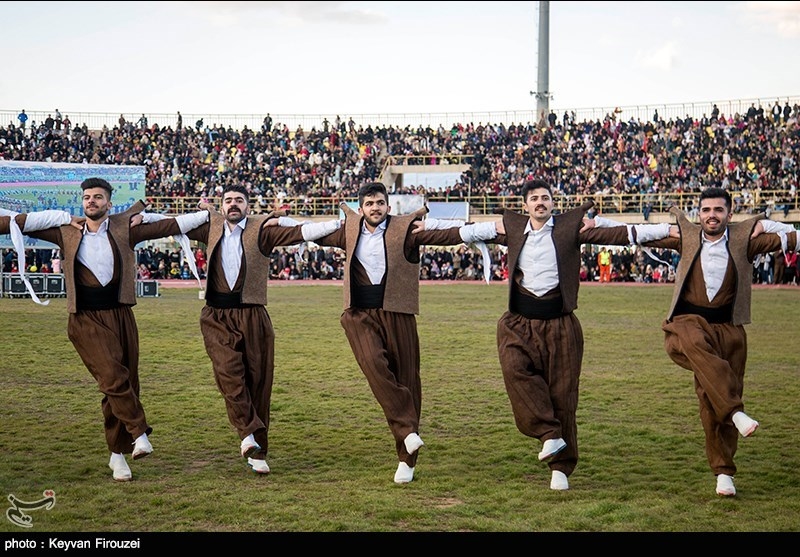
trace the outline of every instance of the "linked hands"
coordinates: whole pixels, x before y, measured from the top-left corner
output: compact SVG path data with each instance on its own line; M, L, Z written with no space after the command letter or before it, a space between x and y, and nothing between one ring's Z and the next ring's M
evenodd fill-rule
M72 216L69 225L77 229L82 231L84 227L86 218L84 217L80 217Z

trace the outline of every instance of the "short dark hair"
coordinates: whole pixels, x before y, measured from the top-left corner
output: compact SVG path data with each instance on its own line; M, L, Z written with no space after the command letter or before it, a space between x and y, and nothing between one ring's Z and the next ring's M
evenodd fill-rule
M113 188L110 183L106 180L98 177L92 177L84 180L81 184L81 189L83 190L95 188L101 188L107 191L110 198L113 193Z
M730 193L726 190L722 188L716 187L708 187L701 192L698 203L698 206L701 205L704 199L714 199L721 198L725 199L726 205L729 210L732 208L732 199Z
M527 180L523 185L521 194L524 203L527 199L527 196L530 191L536 189L546 189L552 198L552 194L553 195L551 186L546 182L542 180L536 179L531 180Z
M388 193L384 184L380 182L369 182L360 187L358 191L358 201L359 207L363 205L364 197L371 196L378 194L382 194L388 204Z
M237 184L231 184L233 185L228 185L224 187L222 195L224 197L225 193L232 192L241 193L245 198L245 199L249 201L249 193L245 187L241 185Z

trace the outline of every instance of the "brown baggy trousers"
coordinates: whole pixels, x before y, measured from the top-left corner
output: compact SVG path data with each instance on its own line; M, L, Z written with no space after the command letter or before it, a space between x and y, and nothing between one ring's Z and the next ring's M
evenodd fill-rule
M268 433L270 421L270 404L274 375L274 329L265 307L260 305L241 308L213 308L205 305L201 311L200 324L207 353L211 361L216 384L224 399L229 420L241 439L253 434L255 440L262 448L251 457L265 460L268 449Z
M140 386L138 372L139 349L137 324L131 307L124 306L115 309L85 310L69 314L67 331L69 338L86 367L96 381L103 396L101 403L106 441L110 452L132 454L134 440L144 433L150 434L153 430L147 424L145 412L139 398Z
M738 411L743 411L743 383L747 354L747 341L744 327L725 323L711 324L697 314L677 315L671 322L665 321L662 326L665 336L665 350L672 360L681 367L693 371L695 391L699 401L700 416L705 435L705 449L708 462L714 474L736 475L734 459L738 444L738 431L731 421L731 416Z
M409 455L403 441L408 434L418 432L421 413L422 396L421 391L419 343L415 315L385 311L381 309L351 309L344 310L340 320L356 360L384 413L394 439L399 460L414 468L419 452Z
M497 335L498 354L506 388L517 427L522 434L544 441L556 438L563 438L567 447L549 460L548 465L551 470L558 470L569 476L575 469L578 459L577 428L576 418L579 384L584 346L582 327L574 314L546 320L530 319L508 311L503 314L498 322Z

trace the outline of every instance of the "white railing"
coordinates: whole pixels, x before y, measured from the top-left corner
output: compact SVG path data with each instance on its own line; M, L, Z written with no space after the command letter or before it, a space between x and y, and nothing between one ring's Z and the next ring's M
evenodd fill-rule
M608 115L615 114L617 119L625 121L634 120L643 121L652 120L655 111L665 120L690 117L698 119L705 115L710 116L715 103L723 115L745 114L750 105L762 106L767 115L777 99L782 107L787 101L791 107L800 103L800 95L759 98L693 102L666 104L649 104L613 107L575 108L550 106L561 122L565 113L575 113L576 121L601 120ZM535 109L526 110L423 113L343 114L338 115L345 124L352 118L356 126L390 127L421 126L444 127L448 129L454 124L502 123L506 125L534 123L538 121ZM267 112L263 114L224 114L216 113L194 114L182 114L183 127L195 127L197 121L203 119L203 127L223 126L239 130L245 127L260 130ZM135 124L143 116L141 112L124 112L120 113L71 111L57 106L64 118L68 117L73 127L85 124L91 130L117 127L120 116ZM305 131L313 128L322 129L325 119L332 125L336 120L337 114L271 114L274 127L286 126L292 132L301 126ZM0 109L0 126L19 125L17 116L23 108L28 116L27 129L35 123L38 127L49 116L55 117L55 110L43 110L21 107L17 109ZM176 127L178 113L145 113L149 126L156 124L160 127Z

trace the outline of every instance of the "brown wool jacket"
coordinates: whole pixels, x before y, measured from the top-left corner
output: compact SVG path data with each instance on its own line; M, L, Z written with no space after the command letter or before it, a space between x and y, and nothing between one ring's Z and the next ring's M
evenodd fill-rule
M135 238L139 240L160 238L179 232L179 228L173 219L166 220L146 225L137 225L135 237L131 234L130 220L133 216L143 211L145 207L143 201L138 201L124 212L109 215L108 234L114 251L116 255L114 277L119 282L118 301L122 304L130 306L136 305L136 256L133 247ZM76 273L78 249L83 236L81 231L68 224L44 230L26 233L30 236L57 244L62 250L62 263L67 301L67 308L70 313L77 313L76 286ZM138 234L146 231L152 234Z

